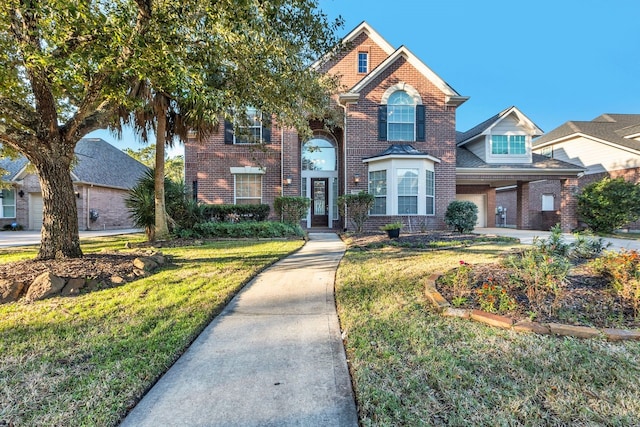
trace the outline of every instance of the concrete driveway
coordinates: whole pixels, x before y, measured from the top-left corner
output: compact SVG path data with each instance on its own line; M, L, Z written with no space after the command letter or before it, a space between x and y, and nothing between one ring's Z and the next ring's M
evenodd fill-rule
M522 230L507 228L476 228L473 232L480 234L503 236L518 238L524 244L532 244L534 237L547 238L552 234L548 231L528 230ZM636 250L640 251L640 235L636 240L635 235L629 235L630 239L612 238L604 238L605 241L612 244L608 249L618 251L622 249L631 250ZM565 241L570 242L575 241L575 237L569 233L564 233Z
M40 231L0 231L0 247L9 247L33 245L39 245L41 235ZM95 237L128 234L143 232L141 229L119 229L117 230L106 230L84 231L79 232L81 240Z

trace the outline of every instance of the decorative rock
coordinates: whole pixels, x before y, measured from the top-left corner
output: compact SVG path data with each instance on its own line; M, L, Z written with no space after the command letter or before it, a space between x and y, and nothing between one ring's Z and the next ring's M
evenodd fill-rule
M470 314L469 310L457 308L447 307L442 313L443 316L450 317L454 317L467 319L470 318Z
M65 287L65 280L56 276L50 272L45 272L38 276L30 285L25 298L30 301L40 300L59 293Z
M133 262L134 266L139 269L147 271L151 271L158 267L158 263L155 262L152 258L148 257L137 257Z
M608 340L612 341L633 340L640 340L640 331L634 330L627 330L607 328L602 330Z
M125 283L126 283L125 279L120 276L116 275L112 275L110 279L112 283L112 284L119 285Z
M86 286L86 280L79 278L72 278L67 281L67 283L62 290L61 293L62 296L66 296L77 295L81 289Z
M135 268L134 267L133 274L137 277L145 277L147 276L147 272L141 269Z
M518 332L528 332L540 334L550 334L551 332L549 327L545 325L527 320L522 320L513 325L513 329Z
M7 280L2 279L0 282L0 304L2 304L17 301L24 288L24 283L13 283Z
M434 288L430 286L425 286L425 295L429 298L439 311L442 311L448 307L450 307L450 303Z
M95 291L103 287L103 284L95 279L90 279L86 281L86 286L89 291Z
M150 257L153 261L154 261L160 266L166 263L166 257L165 257L161 254L157 254Z
M427 283L431 282L434 283L440 278L441 274L437 273L432 273L427 279Z
M497 315L479 310L472 310L470 316L473 320L493 326L510 329L514 322L511 318L504 316Z
M559 335L567 336L571 336L581 338L592 338L600 336L600 331L594 328L581 326L575 326L562 324L550 323L549 326L551 333Z

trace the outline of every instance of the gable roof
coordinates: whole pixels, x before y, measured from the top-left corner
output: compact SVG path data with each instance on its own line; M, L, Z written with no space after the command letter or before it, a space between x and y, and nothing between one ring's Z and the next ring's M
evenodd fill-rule
M148 168L122 151L100 138L82 138L75 147L75 154L77 158L77 162L72 170L72 179L77 182L121 189L132 189ZM2 178L9 181L15 181L24 173L28 161L24 156L13 160L6 158L0 159L0 167L10 172Z
M626 137L636 135L640 130L640 114L603 114L590 121L569 121L548 133L533 141L533 148L540 148L567 139L579 136L584 136L597 141L611 144L636 151L640 151L640 142Z
M363 21L346 35L343 38L341 42L341 46L326 54L314 62L311 66L312 69L316 69L333 57L343 47L354 41L359 36L364 33L371 39L388 55L394 52L394 47L387 41L365 21Z
M463 97L448 84L409 50L406 46L402 45L389 56L373 70L348 91L351 93L358 93L373 81L399 59L404 58L412 65L426 78L442 91L446 95L448 104L458 106L464 102L470 97Z
M531 120L525 115L515 106L512 106L505 109L493 116L465 132L456 132L456 142L458 146L462 146L477 136L487 132L505 118L512 114L516 114L524 122L534 129L534 135L542 135L543 131Z

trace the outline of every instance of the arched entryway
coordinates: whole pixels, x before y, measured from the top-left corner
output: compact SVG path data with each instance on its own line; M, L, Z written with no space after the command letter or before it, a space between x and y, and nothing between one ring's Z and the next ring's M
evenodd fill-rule
M333 227L333 223L338 219L337 201L338 185L338 155L337 144L332 135L318 134L302 144L301 155L302 174L301 185L302 195L311 199L311 206L307 218L307 228L320 227Z

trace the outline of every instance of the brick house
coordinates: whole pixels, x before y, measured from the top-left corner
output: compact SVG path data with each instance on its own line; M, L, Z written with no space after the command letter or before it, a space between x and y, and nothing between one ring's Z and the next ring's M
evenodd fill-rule
M574 163L584 169L584 174L575 182L575 186L570 195L575 201L575 195L586 185L608 176L614 178L620 177L636 183L640 182L640 114L604 114L589 121L569 121L533 141L533 151L550 159ZM543 217L553 217L563 209L559 202L561 197L561 183L555 180L545 180L532 183L529 190L529 208L531 213ZM505 189L499 197L505 204L514 202L513 190ZM640 222L626 225L627 229L640 230ZM549 222L542 221L534 228L549 229ZM572 227L579 225L574 211L572 221Z
M133 228L133 223L124 202L129 190L134 187L147 169L143 164L101 139L86 138L79 141L75 149L77 161L72 169L72 178L77 201L79 229L84 230ZM22 157L16 159L0 158L0 168L8 172L1 179L10 186L2 190L2 196L0 210L0 227L13 223L17 223L30 230L39 230L42 225L42 193L37 175L32 171L26 158Z
M395 49L364 21L343 38L343 43L349 48L320 60L313 66L322 72L339 76L343 90L334 96L335 106L343 112L344 121L341 127L328 130L320 123L311 123L313 138L302 141L294 130L279 127L255 110L247 112L254 121L242 129L243 138L235 135L233 125L226 123L224 132L215 134L202 144L190 139L185 146L185 180L192 185L194 197L205 203L266 203L271 205L278 195L306 196L312 200L311 208L303 224L306 228L349 228L338 215L337 199L339 195L367 191L376 197L367 227L372 230L386 223L401 220L408 229L445 229L444 216L448 204L457 198L471 199L479 205L482 215L481 226L494 226L495 188L511 183L524 186L530 181L549 175L563 179L577 176L581 169L554 161L532 161L531 137L540 131L516 109L512 109L483 129L476 127L458 142L456 130L456 109L468 99L456 91L404 46ZM491 147L491 136L501 129L498 123L506 124L512 121L526 130L526 137L513 143L524 144L524 156L484 155L482 147ZM512 130L504 129L509 147Z

